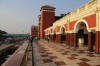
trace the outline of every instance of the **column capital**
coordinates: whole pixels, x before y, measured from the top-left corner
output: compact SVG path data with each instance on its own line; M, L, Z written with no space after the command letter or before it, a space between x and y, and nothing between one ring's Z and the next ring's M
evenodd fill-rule
M88 32L92 32L92 30L88 30Z
M74 31L69 31L69 33L74 33Z

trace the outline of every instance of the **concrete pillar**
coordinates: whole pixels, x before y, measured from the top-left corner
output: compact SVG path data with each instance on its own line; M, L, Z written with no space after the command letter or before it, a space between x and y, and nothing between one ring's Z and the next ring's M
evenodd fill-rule
M53 42L53 34L51 37L51 41Z
M58 43L58 35L56 35L56 43Z
M93 33L92 32L88 32L88 49L89 51L93 51L93 39L96 39L94 38L93 37Z
M62 43L61 34L58 34L58 43Z
M74 46L74 34L73 33L69 33L69 44L70 46Z
M70 46L72 46L72 33L70 33Z
M67 43L68 47L70 43L70 35L71 34L67 33Z
M96 31L96 41L95 52L99 54L100 54L100 31Z
M54 42L54 34L52 37L52 41Z
M69 33L69 46L71 46L71 33Z
M66 35L66 45L68 45L68 32Z
M77 33L74 33L74 47L78 47L78 38Z
M69 39L70 43L69 41L70 46L74 46L74 33L70 33L69 36L70 41Z
M50 41L52 41L52 35L50 35Z
M56 36L56 43L58 43L58 33Z
M57 34L53 35L53 41L56 42L56 35Z

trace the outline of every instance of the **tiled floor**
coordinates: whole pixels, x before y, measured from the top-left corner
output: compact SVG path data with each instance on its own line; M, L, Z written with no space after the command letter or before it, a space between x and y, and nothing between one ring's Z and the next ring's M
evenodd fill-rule
M46 41L42 40L40 41L38 42L40 43L35 43L34 41L33 45L34 59L34 66L100 66L100 54L95 54L95 52L91 52L87 51L87 48L76 48L67 46L64 44L50 43L48 44Z

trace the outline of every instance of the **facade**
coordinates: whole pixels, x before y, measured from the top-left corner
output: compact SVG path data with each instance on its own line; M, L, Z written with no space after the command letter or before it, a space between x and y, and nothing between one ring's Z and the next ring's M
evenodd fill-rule
M86 47L87 45L87 48L86 49L90 51L95 51L96 53L100 53L100 0L91 0L91 1L87 3L79 8L68 14L62 18L54 22L53 21L53 25L49 27L44 30L45 34L45 38L49 36L50 37L50 41L53 41L59 43L65 43L69 46L77 47L82 48ZM49 21L48 19L47 21ZM45 17L44 18L45 20Z
M38 23L39 21L38 26L38 37L41 39L45 38L45 34L44 31L47 27L48 28L53 25L54 22L59 19L63 17L63 13L61 16L55 16L55 9L57 8L47 5L43 6L42 6L40 10L41 13L38 17Z
M38 37L38 26L33 26L35 25L31 26L31 35L34 37L32 38Z
M46 6L42 6L40 10L41 14L41 15L38 16L39 23L38 26L39 32L38 33L38 37L41 39L45 38L44 37L44 31L45 29L50 27L55 20L55 7L50 6L48 5L44 5Z

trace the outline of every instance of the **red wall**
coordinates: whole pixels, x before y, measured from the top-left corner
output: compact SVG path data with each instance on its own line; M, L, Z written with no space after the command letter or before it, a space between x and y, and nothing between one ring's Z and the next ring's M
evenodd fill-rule
M62 26L58 26L57 28L57 32L60 32L60 27Z
M55 23L55 12L53 12L43 11L41 16L42 20L42 38L44 38L44 30L49 27L50 27L50 23L51 25L54 21Z
M70 30L74 30L74 28L76 21L72 21L74 22L70 22Z
M43 29L45 29L51 26L49 25L52 24L54 21L55 23L55 12L49 12L43 11L42 14L43 12L42 19L43 17L42 22Z
M91 15L87 17L83 18L88 22L89 28L94 27L96 27L96 14L92 14L94 15Z
M65 24L64 25L66 29L66 32L68 30L68 26L69 25Z
M91 15L87 17L83 18L84 19L87 21L89 28L96 27L96 14L92 14L94 15ZM70 23L70 30L74 30L74 27L77 20Z

